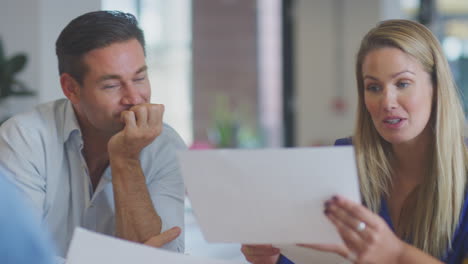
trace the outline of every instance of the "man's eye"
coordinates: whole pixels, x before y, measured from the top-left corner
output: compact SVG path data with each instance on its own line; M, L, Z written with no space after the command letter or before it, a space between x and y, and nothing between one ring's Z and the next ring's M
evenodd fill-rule
M104 85L103 88L106 89L111 89L119 87L119 85Z

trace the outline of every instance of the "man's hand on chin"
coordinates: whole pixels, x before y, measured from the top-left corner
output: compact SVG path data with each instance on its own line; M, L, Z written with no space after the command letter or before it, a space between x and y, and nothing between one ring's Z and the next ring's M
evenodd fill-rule
M129 109L122 112L121 117L125 124L124 128L110 139L108 146L109 155L132 159L138 159L141 150L152 142L155 138L161 134L163 127L163 121L164 105L160 104L152 104L146 103L144 104L136 105Z

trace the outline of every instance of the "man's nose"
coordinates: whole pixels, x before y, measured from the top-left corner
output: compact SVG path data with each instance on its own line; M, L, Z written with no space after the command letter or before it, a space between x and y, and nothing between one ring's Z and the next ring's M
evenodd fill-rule
M126 105L137 105L143 103L144 103L144 99L139 90L135 85L131 84L127 84L124 88L124 93L122 97L122 103Z

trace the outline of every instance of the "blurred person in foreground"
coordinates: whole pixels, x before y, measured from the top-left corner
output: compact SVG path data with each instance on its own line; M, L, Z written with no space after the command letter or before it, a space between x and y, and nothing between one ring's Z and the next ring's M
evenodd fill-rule
M4 171L0 169L0 263L5 264L53 264L53 253L51 243L47 238L46 233L42 231L39 222L34 220L37 216L32 213L30 208L15 186L7 180Z

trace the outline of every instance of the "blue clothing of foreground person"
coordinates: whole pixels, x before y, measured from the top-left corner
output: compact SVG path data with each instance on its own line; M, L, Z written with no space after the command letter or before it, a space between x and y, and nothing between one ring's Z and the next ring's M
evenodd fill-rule
M448 254L441 259L444 263L455 264L464 263L464 261L468 261L468 221L467 208L468 206L467 201L468 195L465 195L465 199L462 211L460 216L460 220L458 228L453 237L452 244L452 249L448 253ZM383 218L394 232L394 228L385 200L382 200L382 206L379 215ZM352 143L350 138L342 138L344 139L339 139L335 142L335 146L342 146L351 145ZM280 256L278 264L295 264L291 261L284 256Z
M0 217L0 263L5 264L49 264L53 263L53 253L51 249L50 242L45 238L45 234L40 230L39 221L33 221L34 217L13 184L6 180L2 172L0 172L0 211L2 214Z

